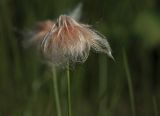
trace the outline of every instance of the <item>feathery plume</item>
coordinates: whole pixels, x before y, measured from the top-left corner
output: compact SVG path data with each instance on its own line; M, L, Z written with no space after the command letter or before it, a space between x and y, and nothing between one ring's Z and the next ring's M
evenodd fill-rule
M33 42L38 48L38 49L46 60L56 65L64 65L69 62L70 63L77 63L77 62L81 63L85 62L88 57L90 49L91 50L95 50L93 51L105 53L110 57L113 59L113 57L111 53L111 49L109 44L105 37L97 31L91 28L91 26L80 23L75 20L71 17L66 15L61 15L55 22L51 21L47 21L41 22L37 25L37 28L35 32L29 42L32 44Z

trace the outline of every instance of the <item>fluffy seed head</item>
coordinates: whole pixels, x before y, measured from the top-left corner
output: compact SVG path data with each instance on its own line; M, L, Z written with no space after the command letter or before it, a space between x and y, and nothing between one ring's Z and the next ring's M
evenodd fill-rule
M37 30L34 35L30 41L34 43L35 42L41 52L41 53L46 60L56 65L63 65L69 62L70 63L74 63L78 62L83 63L87 58L89 54L90 49L91 49L98 52L102 52L107 54L112 58L113 58L111 54L111 49L105 37L98 32L94 30L89 26L84 24L79 23L69 16L63 15L61 15L57 20L56 22L48 21L43 22L39 24Z

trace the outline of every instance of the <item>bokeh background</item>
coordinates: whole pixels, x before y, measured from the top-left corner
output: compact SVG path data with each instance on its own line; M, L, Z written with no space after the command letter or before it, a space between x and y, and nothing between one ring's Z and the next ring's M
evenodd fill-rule
M91 52L87 61L83 64L79 64L73 67L71 71L71 76L72 110L73 116L160 116L160 1L158 0L108 0L27 0L0 0L0 116L56 116L56 112L51 69L41 60L34 49L25 49L22 43L26 30L30 30L37 22L49 19L56 19L61 14L70 13L79 3L83 4L81 20L80 21L91 25L106 36L112 48L113 55L115 58L115 62L103 54L98 54ZM58 69L58 80L62 112L63 116L67 116L66 91L66 71L63 69Z

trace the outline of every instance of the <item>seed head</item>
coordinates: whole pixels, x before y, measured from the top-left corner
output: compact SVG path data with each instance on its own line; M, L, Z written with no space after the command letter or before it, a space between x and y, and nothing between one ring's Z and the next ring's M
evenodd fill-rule
M97 52L100 52L105 53L112 58L111 49L109 44L104 36L95 30L92 29L91 26L79 23L80 22L75 21L72 17L64 15L61 15L57 20L56 22L50 21L45 21L38 24L36 31L34 35L30 41L32 42L30 43L36 43L36 44L41 52L41 53L46 60L56 65L63 65L69 62L70 63L75 63L79 62L81 63L85 62L88 57L89 53L91 49Z

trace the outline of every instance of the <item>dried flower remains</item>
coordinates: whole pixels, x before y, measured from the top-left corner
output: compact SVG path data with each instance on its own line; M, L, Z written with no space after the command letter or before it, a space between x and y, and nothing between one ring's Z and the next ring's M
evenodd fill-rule
M56 65L63 65L68 63L75 63L79 62L81 63L85 62L89 55L90 50L95 50L93 51L105 53L110 57L113 58L111 53L111 49L109 44L105 37L101 34L95 30L91 28L91 26L79 23L80 22L75 21L72 17L64 15L61 15L55 22L50 20L42 22L39 23L33 35L29 41L30 44L35 44L42 55L46 60Z

